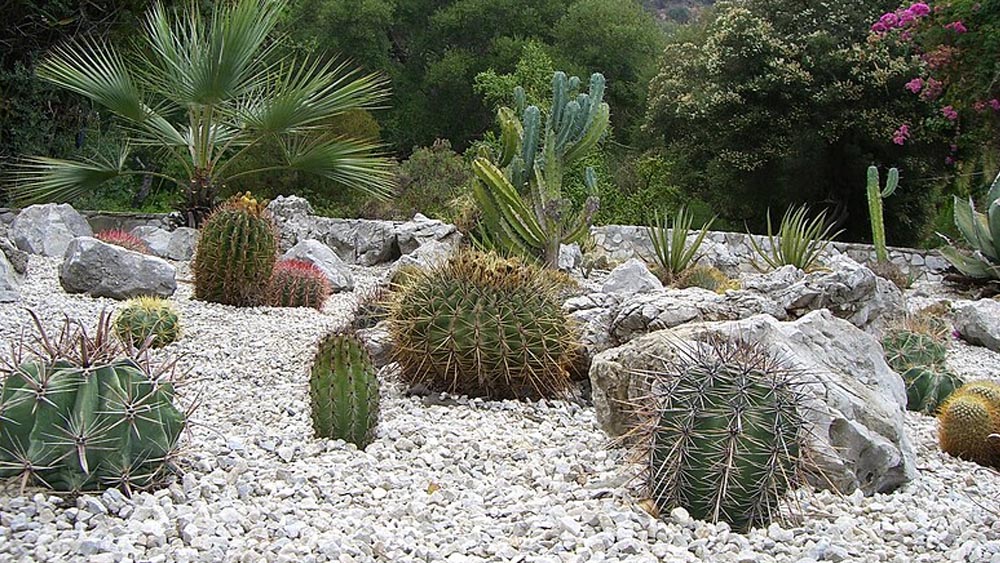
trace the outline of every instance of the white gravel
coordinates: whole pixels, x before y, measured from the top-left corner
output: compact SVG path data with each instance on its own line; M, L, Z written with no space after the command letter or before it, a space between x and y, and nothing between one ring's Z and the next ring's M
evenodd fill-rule
M15 486L0 492L0 561L162 562L167 561L552 561L685 561L754 562L789 561L1000 562L1000 474L938 452L933 418L906 414L918 455L919 478L894 494L866 497L800 492L788 503L795 520L743 535L730 532L727 526L694 522L679 508L663 522L645 513L622 451L608 447L591 409L572 404L464 401L458 406L427 406L417 398L405 398L386 381L378 439L363 453L341 442L312 438L304 375L316 340L327 331L347 324L354 294L335 295L324 310L235 309L190 300L190 284L182 284L175 298L184 326L183 339L168 348L199 383L187 389L202 392L181 465L184 472L166 488L127 499L116 490L67 502L38 489L21 496ZM33 257L21 304L0 306L0 335L5 346L29 320L22 307L36 308L53 324L65 313L88 320L116 302L64 294L56 282L56 260ZM374 269L354 270L360 290L374 283ZM997 376L997 355L979 359Z

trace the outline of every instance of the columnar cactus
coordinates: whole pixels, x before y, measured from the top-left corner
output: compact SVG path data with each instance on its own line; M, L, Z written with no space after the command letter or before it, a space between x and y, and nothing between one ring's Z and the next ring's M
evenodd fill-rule
M313 264L305 261L292 259L279 261L275 266L268 286L267 299L269 305L279 307L311 307L320 311L331 292L329 281L323 271Z
M433 391L500 399L552 397L564 394L570 383L568 371L577 350L575 334L556 294L556 281L543 270L516 259L503 259L495 255L466 251L455 256L446 263L429 270L416 272L396 291L389 315L390 332L395 344L394 358L400 365L402 379L412 385L423 385Z
M159 348L176 341L180 334L180 327L179 318L170 301L165 299L154 297L139 297L128 300L123 308L119 311L114 322L115 333L126 343L134 347L141 347L147 344L153 348Z
M878 262L889 262L886 244L882 200L892 195L898 185L899 175L897 168L890 168L885 189L881 188L878 167L870 166L867 172L867 185L866 190L873 236L873 242Z
M148 366L121 355L122 350L110 336L110 321L103 313L93 337L88 336L81 325L75 329L68 319L59 341L49 338L35 317L40 334L35 344L43 356L26 360L14 357L5 366L0 400L0 477L20 477L22 485L37 484L70 494L120 486L127 492L155 485L166 475L181 432L186 423L186 414L174 406L174 388L169 381L153 373Z
M737 532L768 523L778 511L778 504L785 492L796 485L799 475L804 425L800 410L801 396L795 387L795 372L784 367L756 344L724 341L715 337L690 349L679 349L674 359L666 362L663 371L635 375L646 378L651 392L643 409L649 418L646 426L650 432L647 459L647 482L651 498L662 515L676 507L684 507L696 519L728 522Z
M95 234L94 238L129 250L143 254L151 254L151 251L147 244L140 238L126 231L115 229L101 231Z
M568 77L561 71L553 75L553 100L543 128L541 110L536 106L523 107L524 93L520 86L515 92L520 121L512 108L501 108L497 114L501 129L501 151L493 159L481 155L474 160L473 168L479 180L474 187L474 196L482 209L488 237L496 244L515 254L542 259L549 267L557 267L559 245L578 242L588 235L591 218L599 205L595 196L589 197L584 210L573 216L562 194L563 174L568 168L594 148L607 129L610 109L603 99L605 80L599 72L591 75L589 93L577 93L581 82L577 77ZM584 174L585 183L592 193L596 192L597 180L594 170L588 166ZM528 194L528 200L523 199L522 194Z
M1000 385L989 381L978 381L966 384L957 390L941 405L938 417L939 444L942 450L951 455L989 467L1000 468Z
M342 439L363 449L373 440L379 412L379 388L375 369L364 345L355 337L347 334L332 333L321 341L311 369L310 386L310 397L314 432L318 437Z
M196 299L237 306L253 306L261 303L276 260L277 248L277 234L276 227L268 212L247 194L232 199L222 205L207 218L203 224L192 267L195 280L195 295Z

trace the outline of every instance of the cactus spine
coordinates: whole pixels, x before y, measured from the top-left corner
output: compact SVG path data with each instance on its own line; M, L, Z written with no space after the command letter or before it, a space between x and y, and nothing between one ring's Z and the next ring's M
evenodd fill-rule
M989 467L1000 468L1000 385L989 381L978 381L966 384L957 390L941 405L938 417L939 444L942 450L951 455Z
M268 287L268 304L277 307L311 307L320 311L331 292L329 281L323 271L313 264L305 261L292 259L279 261L275 266Z
M898 330L888 334L882 342L887 362L892 369L901 375L906 385L908 401L907 408L911 410L931 414L959 387L963 384L962 378L948 370L945 364L946 350L945 344L928 334L906 330Z
M379 411L379 388L375 369L364 345L354 336L334 332L321 341L311 369L310 393L313 427L317 437L342 439L364 449L373 439Z
M174 389L169 381L153 375L149 367L119 355L122 351L110 337L110 320L102 314L96 333L91 339L79 324L76 332L68 319L58 342L48 338L36 316L35 321L40 333L35 345L47 356L23 361L15 357L6 367L0 397L0 477L20 477L22 485L39 484L59 491L75 493L111 487L121 487L126 491L153 486L166 474L180 434L186 423L186 415L173 405Z
M195 279L195 298L202 300L236 306L250 306L262 304L264 292L276 261L277 245L277 231L268 212L247 194L231 199L222 205L207 218L203 224L192 267Z
M511 253L540 259L549 267L557 267L559 246L579 241L588 234L591 220L597 209L597 177L590 166L584 171L584 180L592 194L581 212L572 217L562 193L564 171L594 148L607 129L610 109L603 101L605 78L597 72L590 77L589 93L576 93L581 83L577 77L568 77L561 71L553 75L553 103L542 127L542 111L535 105L524 107L524 92L519 86L515 93L517 110L521 115L520 122L512 108L502 108L497 112L501 131L501 151L494 159L481 155L474 160L473 169L479 181L474 186L474 196L482 210L488 238ZM529 194L526 201L521 194Z
M799 413L801 397L793 386L794 373L782 367L759 345L740 341L730 342L714 337L689 350L680 350L661 372L636 374L649 379L651 405L648 409L650 433L647 479L651 497L662 515L677 507L684 507L697 519L728 522L737 532L768 523L778 511L778 504L785 492L798 482L804 423Z
M149 255L151 251L147 244L140 238L126 231L116 229L100 231L93 237L109 244L115 245L139 253Z
M889 262L886 245L882 199L889 197L893 194L898 185L899 176L898 169L892 167L888 173L886 187L881 189L878 167L870 166L867 172L867 196L875 250L878 262Z
M147 342L151 348L159 348L176 341L180 333L179 317L168 300L155 297L137 297L129 300L117 316L114 323L115 333L127 344L134 347L143 347Z

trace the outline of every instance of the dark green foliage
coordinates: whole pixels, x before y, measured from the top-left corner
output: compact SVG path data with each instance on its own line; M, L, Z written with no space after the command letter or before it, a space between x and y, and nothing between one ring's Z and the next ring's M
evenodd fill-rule
M247 196L238 196L223 204L207 218L203 226L192 265L195 281L195 298L202 300L236 306L251 306L261 304L276 261L277 245L277 234L275 226L267 211Z
M574 333L556 295L559 281L551 274L515 259L502 259L495 255L468 251L457 255L445 264L429 270L414 272L397 291L390 313L390 331L396 347L395 356L401 367L401 378L409 384L426 386L432 391L483 397L490 399L532 399L564 395L570 382L568 372L577 346Z
M738 532L768 524L778 512L779 503L786 491L794 487L798 476L804 424L799 411L801 398L794 386L796 376L756 343L729 342L714 338L689 349L678 348L675 358L666 362L663 371L638 374L648 378L651 392L647 406L651 434L648 455L648 485L652 498L662 515L677 507L684 507L696 519L727 522Z
M19 477L22 485L37 484L63 492L76 493L120 486L127 492L154 486L165 477L181 431L186 423L186 415L173 405L174 389L168 380L153 374L150 368L124 356L111 337L109 318L102 314L94 337L89 337L83 327L67 320L59 340L50 340L35 317L40 333L34 345L41 355L32 359L11 358L4 368L0 405L0 477Z
M410 157L399 165L397 176L398 193L391 205L396 210L391 218L407 220L411 218L418 212L430 217L449 221L455 218L454 200L470 192L472 174L467 162L451 149L451 145L447 140L438 139L429 147L417 148Z
M158 348L165 346L177 340L180 334L180 325L178 315L168 300L154 297L137 297L129 300L117 316L114 323L114 331L126 344L137 348L142 347L148 342L149 347Z
M320 343L311 369L310 384L310 398L313 426L316 437L342 439L363 449L374 439L379 413L379 386L375 368L364 345L355 337L347 334L333 333L324 338Z

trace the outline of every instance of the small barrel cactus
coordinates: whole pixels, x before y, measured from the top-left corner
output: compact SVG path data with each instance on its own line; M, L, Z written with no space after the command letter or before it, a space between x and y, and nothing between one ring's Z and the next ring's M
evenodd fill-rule
M331 292L330 284L324 272L313 264L302 260L291 259L279 261L275 266L268 287L268 304L277 307L311 307L320 311Z
M725 293L727 290L739 288L739 281L730 280L721 270L711 266L695 265L684 270L677 278L676 283L676 287L683 289L693 287L697 287L718 293Z
M136 252L143 254L152 254L149 247L142 239L126 231L115 229L99 231L93 237L99 240L111 244Z
M903 373L912 367L929 367L944 366L946 354L946 347L944 343L927 334L905 330L897 330L885 337L882 343L886 359L891 368L898 373Z
M276 261L277 247L277 234L276 227L268 212L248 194L228 200L213 212L204 222L192 266L195 282L195 298L202 300L236 306L252 306L261 304Z
M154 486L166 475L181 432L186 423L186 414L174 406L174 387L148 366L122 355L123 350L110 335L110 319L102 314L96 333L91 338L82 327L67 321L59 340L49 338L35 316L40 335L35 342L43 357L29 359L15 358L7 363L0 398L0 477L19 477L22 485L37 484L63 492L75 493L119 486L129 493L134 489Z
M937 409L963 382L959 376L943 368L931 366L914 366L901 374L906 385L908 410L922 412L926 414L933 414Z
M978 381L966 384L954 392L941 406L938 413L938 423L939 443L942 451L959 458L978 463L985 466L1000 468L1000 385L987 381Z
M134 347L141 347L147 344L153 348L160 348L176 341L180 334L180 327L179 318L170 301L165 299L154 297L139 297L128 300L124 308L120 310L114 322L115 333L127 344Z
M677 507L685 507L694 518L716 522L725 521L738 531L766 524L777 514L779 502L786 491L795 486L800 475L800 454L805 431L801 411L802 397L795 387L795 371L783 367L767 351L756 344L713 337L688 349L679 349L673 360L665 362L662 371L635 374L648 380L649 402L642 410L648 417L647 482L651 498L662 515Z
M504 259L494 254L465 251L436 267L416 272L396 290L389 317L390 332L395 344L394 359L400 364L402 379L412 385L422 385L433 391L497 399L533 398L561 396L570 384L568 369L574 360L577 347L574 331L556 296L559 282L540 268L517 259Z
M355 336L335 332L321 341L311 369L310 384L310 396L314 433L319 437L342 439L363 449L372 441L378 420L379 404L379 387L375 369L365 347Z

